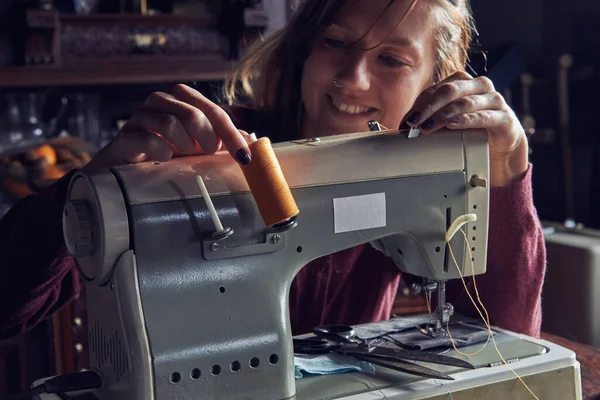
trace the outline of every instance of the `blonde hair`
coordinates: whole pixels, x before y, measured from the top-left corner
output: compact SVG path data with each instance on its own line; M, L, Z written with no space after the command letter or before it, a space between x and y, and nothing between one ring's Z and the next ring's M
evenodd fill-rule
M267 132L277 140L290 140L298 138L303 109L301 97L301 81L303 66L315 42L324 29L331 25L335 17L349 2L348 0L305 0L295 12L290 22L283 29L250 47L225 84L224 95L227 104L233 106L242 105L249 102L254 108L268 114L269 125L277 128L277 132ZM467 64L474 26L469 0L432 0L442 6L443 12L438 12L439 30L436 36L438 51L433 81L440 81L458 71L464 71ZM413 0L412 6L419 0ZM396 0L389 0L391 4Z

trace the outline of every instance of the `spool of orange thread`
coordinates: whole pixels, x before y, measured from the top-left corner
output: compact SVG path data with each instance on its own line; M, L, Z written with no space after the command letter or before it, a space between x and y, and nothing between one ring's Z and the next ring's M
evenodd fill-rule
M248 145L251 153L251 162L247 165L241 167L251 192L254 197L263 220L266 226L271 226L283 223L298 215L299 211L288 184L284 176L269 139L265 137L255 140L255 136L251 135Z

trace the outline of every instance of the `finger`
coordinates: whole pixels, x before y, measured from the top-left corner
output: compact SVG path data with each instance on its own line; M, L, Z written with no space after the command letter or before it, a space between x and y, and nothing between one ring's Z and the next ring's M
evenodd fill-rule
M412 126L416 126L416 124L422 120L422 111L420 110L425 102L424 99L425 97L433 95L437 90L440 86L459 80L469 80L473 79L470 75L465 72L458 72L435 84L424 91L418 96L414 103L412 108L407 113L403 122Z
M482 110L471 113L458 116L445 125L450 129L491 129L509 126L512 122L510 114L503 110Z
M185 85L176 85L172 91L176 97L196 107L205 114L212 126L217 136L222 140L224 145L233 157L244 166L250 162L250 154L247 143L244 137L235 126L227 113L222 108L215 104L205 97L199 92Z
M132 129L123 129L118 138L110 146L115 148L110 150L116 160L117 165L125 163L134 163L146 161L156 161L165 162L172 158L174 151L173 146L156 134L144 130Z
M422 123L421 128L422 133L427 134L432 133L446 126L446 124L454 120L460 115L473 113L477 111L488 110L500 110L504 109L506 105L504 100L500 94L496 92L492 92L481 95L473 95L460 98L439 110L427 120L434 122L429 124Z
M123 129L134 130L143 130L158 134L168 141L172 143L176 149L183 153L191 153L195 148L195 142L188 134L183 125L175 115L171 114L156 112L150 110L142 109L135 113Z
M455 75L450 79L430 90L427 90L420 95L408 115L407 122L412 126L432 125L430 120L431 116L444 107L457 99L467 96L488 93L494 91L493 85L489 79L484 77L475 79L456 79L460 76Z
M169 94L160 92L156 92L147 97L144 108L159 112L170 114L175 116L180 122L188 136L194 139L206 153L214 153L220 148L221 142L217 137L211 124L207 117L199 110L194 106Z

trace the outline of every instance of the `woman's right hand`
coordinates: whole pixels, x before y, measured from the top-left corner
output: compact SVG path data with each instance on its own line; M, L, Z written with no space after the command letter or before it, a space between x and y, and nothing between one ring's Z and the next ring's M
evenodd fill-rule
M244 135L234 125L228 114L220 107L209 100L197 91L180 83L172 89L170 94L159 92L152 93L146 100L144 104L121 129L116 137L90 160L86 167L91 168L111 167L131 163L147 161L169 161L173 156L216 153L223 145L240 164L245 165L250 162L250 153Z

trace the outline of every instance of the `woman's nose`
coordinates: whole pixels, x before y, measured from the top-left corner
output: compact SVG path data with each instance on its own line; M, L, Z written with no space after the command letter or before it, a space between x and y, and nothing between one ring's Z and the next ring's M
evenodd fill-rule
M336 79L343 88L355 91L369 91L371 84L371 75L366 54L356 54L358 55L349 56L344 60L343 69Z

